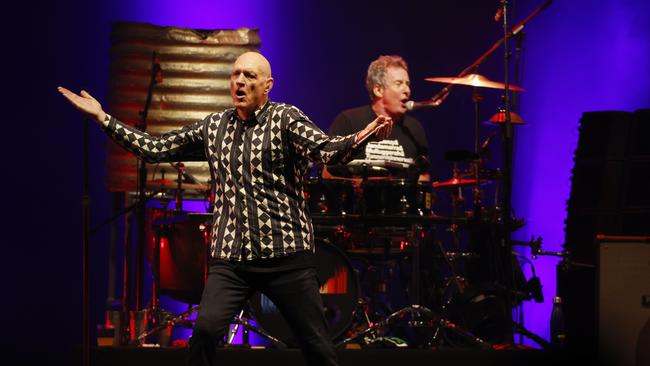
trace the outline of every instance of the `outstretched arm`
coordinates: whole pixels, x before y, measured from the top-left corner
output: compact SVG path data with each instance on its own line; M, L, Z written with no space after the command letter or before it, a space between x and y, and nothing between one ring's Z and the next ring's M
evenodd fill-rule
M288 131L292 142L295 148L300 154L313 160L325 164L342 164L347 163L356 149L363 148L368 141L372 139L380 140L386 138L390 133L392 126L392 121L389 117L383 116L379 116L358 133L345 136L340 136L330 137L324 133L299 110L293 106L288 112Z
M203 128L210 118L218 119L220 117L211 114L203 120L166 133L161 136L153 136L122 123L113 117L104 112L99 102L83 89L78 95L63 87L58 87L58 91L77 109L99 122L102 127L109 137L127 150L132 152L149 162L172 161L183 160L188 157L195 158L197 154L203 155Z
M84 90L81 91L80 94L76 94L68 89L60 86L57 89L69 102L79 110L84 113L88 115L100 123L104 123L103 122L106 116L106 114L103 110L100 103L93 97L89 93Z

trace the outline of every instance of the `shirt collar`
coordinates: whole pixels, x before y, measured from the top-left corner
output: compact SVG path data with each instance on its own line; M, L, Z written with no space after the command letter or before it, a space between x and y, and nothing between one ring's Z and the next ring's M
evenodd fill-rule
M252 118L247 121L243 121L239 116L236 110L234 110L233 117L231 120L233 122L238 120L248 124L248 123L252 124L257 123L264 123L266 119L266 113L271 102L268 98L264 105L255 110Z

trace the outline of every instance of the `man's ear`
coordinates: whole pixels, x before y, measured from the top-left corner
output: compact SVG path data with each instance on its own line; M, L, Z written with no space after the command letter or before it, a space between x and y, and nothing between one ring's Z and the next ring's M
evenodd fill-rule
M274 80L272 77L268 77L265 84L265 94L268 94L271 90L273 86L274 82Z
M383 88L382 86L377 84L373 88L373 93L374 97L378 98L382 98L383 96Z

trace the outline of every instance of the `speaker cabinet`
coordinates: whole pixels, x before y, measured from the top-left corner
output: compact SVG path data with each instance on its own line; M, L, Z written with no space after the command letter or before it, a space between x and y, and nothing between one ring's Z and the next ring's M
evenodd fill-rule
M650 237L619 237L598 235L596 241L598 252L598 335L599 357L602 365L633 366L650 365Z

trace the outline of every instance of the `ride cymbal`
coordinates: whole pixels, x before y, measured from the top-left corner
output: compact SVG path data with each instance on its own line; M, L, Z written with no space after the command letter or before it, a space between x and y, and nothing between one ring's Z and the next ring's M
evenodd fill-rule
M468 74L462 77L441 77L425 78L425 80L435 82L460 85L466 85L470 86L479 87L499 89L505 89L505 84L498 82L489 80L489 79L479 74ZM524 89L520 87L510 84L509 86L509 90L516 91L524 91Z

